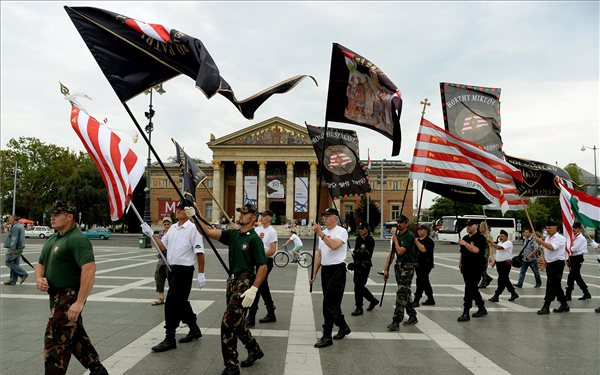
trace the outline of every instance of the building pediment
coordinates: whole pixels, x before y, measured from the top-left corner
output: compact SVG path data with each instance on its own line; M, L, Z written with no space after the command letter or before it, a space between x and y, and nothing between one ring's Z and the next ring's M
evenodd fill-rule
M209 148L224 146L237 146L241 145L264 146L279 146L283 145L290 146L312 146L308 133L305 127L293 123L287 120L278 117L274 117L225 136L212 140L208 144Z

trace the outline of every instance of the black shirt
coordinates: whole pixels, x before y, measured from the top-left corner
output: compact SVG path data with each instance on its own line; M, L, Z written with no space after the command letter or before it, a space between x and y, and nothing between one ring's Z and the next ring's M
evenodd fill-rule
M471 236L467 234L467 235L462 238L465 242L475 245L479 249L479 253L474 253L468 250L465 246L461 245L460 250L462 257L462 265L463 269L466 267L474 267L480 269L482 263L485 262L485 252L487 244L484 236L478 232L476 232Z
M418 267L427 267L434 268L434 257L433 259L434 251L434 243L432 239L428 236L423 239L417 239L425 248L427 252L421 252L419 249L418 252L417 259Z
M356 239L355 247L353 251L353 256L355 263L363 263L370 264L374 249L375 243L374 239L371 235L367 235L364 239L360 235Z

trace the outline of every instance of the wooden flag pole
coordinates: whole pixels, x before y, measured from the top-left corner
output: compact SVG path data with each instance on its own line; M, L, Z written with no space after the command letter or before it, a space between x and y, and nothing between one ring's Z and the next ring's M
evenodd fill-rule
M218 201L214 196L212 192L205 183L205 181L202 181L202 185L209 194L214 201L217 205L220 210L224 215L226 217L229 224L233 224L233 223L227 214Z
M126 102L122 102L122 104L126 110L142 137L155 157L157 161L179 196L182 201L186 200L184 196L170 174L167 170L162 161L142 129ZM229 276L231 274L229 269L216 249L210 238L206 234L204 230L201 225L197 222L199 219L196 214L193 220L200 232L207 241L220 262L222 266ZM204 221L209 225L211 224L202 218L199 218Z
M532 221L529 214L526 206L524 201L523 200L522 196L519 196L520 200L525 212L527 218L531 229L534 236L536 235L535 229L532 223ZM545 263L545 258L543 249L542 249L538 252L540 252L540 256L541 260ZM538 250L540 247L538 243L538 245Z
M153 245L158 251L158 253L162 259L165 263L169 271L171 271L171 269L170 265L165 257L163 253L160 249L157 243L155 238L151 235L150 239ZM129 205L129 207L131 207L141 224L145 223L136 208L135 205L134 206L130 200Z

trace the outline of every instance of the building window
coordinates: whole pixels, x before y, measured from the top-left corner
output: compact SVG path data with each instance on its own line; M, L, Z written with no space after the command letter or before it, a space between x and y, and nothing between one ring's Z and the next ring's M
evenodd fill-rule
M213 181L214 180L210 179L205 180L207 181L207 186L209 189L213 189Z
M344 204L344 215L346 215L351 212L353 211L353 205L351 204Z
M401 186L401 184L399 180L390 180L391 190L400 190Z
M213 213L212 214L213 208L212 202L205 202L204 206L205 218L206 216L207 220L211 220Z
M401 214L401 205L399 204L392 204L391 207L391 217L392 221L396 221L397 219Z

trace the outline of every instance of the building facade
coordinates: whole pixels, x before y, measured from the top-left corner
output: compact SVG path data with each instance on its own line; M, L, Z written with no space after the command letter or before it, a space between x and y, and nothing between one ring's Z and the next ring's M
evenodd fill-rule
M247 203L255 204L259 210L269 209L275 213L275 224L290 224L307 225L319 219L317 208L318 163L306 128L278 117L267 120L218 138L212 137L208 144L213 153L211 163L198 163L208 178L196 189L196 203L201 214L208 220L214 223L225 221L225 217L237 218L235 208ZM383 190L383 221L395 220L402 208L405 215L412 218L412 184L408 180L409 164L398 161L385 161L372 161L369 179L373 190L369 198L380 205ZM179 199L162 169L155 163L151 173L151 215L153 223L160 222L164 216L171 213ZM361 197L352 197L332 200L323 182L320 192L319 211L335 205L343 216L357 208ZM181 187L179 167L176 163L169 163L164 166ZM381 185L381 172L383 165L383 185ZM402 207L404 198L407 203Z

